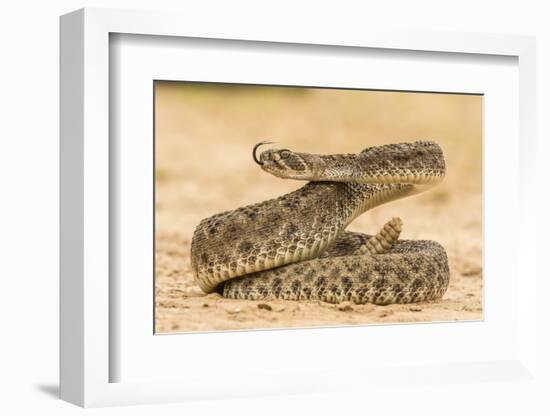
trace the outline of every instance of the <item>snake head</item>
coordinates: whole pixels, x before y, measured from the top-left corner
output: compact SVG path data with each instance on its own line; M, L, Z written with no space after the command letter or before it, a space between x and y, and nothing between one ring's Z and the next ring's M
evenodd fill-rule
M295 152L288 149L270 149L263 151L257 158L256 151L259 146L271 142L260 142L254 147L253 154L254 161L261 166L263 170L280 178L304 180L315 180L314 164L308 160L312 155Z

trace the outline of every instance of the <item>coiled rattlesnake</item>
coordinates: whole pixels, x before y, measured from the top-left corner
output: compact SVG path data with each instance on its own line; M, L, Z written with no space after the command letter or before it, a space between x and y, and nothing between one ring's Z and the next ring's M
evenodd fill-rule
M229 298L258 300L262 299L319 300L334 303L345 301L381 304L417 302L440 299L446 291L449 280L449 270L446 252L439 243L431 241L398 240L402 221L395 217L374 236L344 231L346 227L358 216L375 206L420 192L442 180L445 173L445 163L442 149L434 142L418 141L366 148L358 154L321 155L293 152L287 149L267 149L257 159L256 151L261 142L253 148L253 159L267 172L279 177L309 181L306 185L295 191L277 198L214 215L201 221L194 233L191 246L191 260L195 280L204 292L218 291Z

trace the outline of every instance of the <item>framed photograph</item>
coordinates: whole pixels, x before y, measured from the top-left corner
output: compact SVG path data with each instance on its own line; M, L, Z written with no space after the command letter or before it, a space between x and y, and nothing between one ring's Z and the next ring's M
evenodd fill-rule
M460 321L482 320L482 94L412 92L173 81L155 81L155 333L351 325L355 324ZM284 149L252 153L255 137L267 137L284 143ZM434 141L394 142L399 135L407 137L443 137ZM377 206L407 197L411 198L377 210ZM374 236L362 234L360 230L373 230ZM421 241L400 239L402 234ZM315 147L317 154L306 151Z
M465 34L385 33L363 30L353 33L321 28L304 33L297 27L282 28L248 20L207 25L188 16L85 8L61 17L61 398L83 407L333 391L383 391L386 385L499 382L536 383L536 285L533 188L529 181L534 168L534 39L526 37Z

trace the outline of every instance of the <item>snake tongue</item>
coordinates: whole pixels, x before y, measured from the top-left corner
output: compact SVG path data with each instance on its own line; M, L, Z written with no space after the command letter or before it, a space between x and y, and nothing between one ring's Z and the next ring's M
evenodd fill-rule
M268 144L272 144L275 142L267 141L262 141L258 143L253 147L252 154L253 159L255 162L256 163L260 165L263 165L263 161L262 163L257 157L256 154L257 150L261 145Z

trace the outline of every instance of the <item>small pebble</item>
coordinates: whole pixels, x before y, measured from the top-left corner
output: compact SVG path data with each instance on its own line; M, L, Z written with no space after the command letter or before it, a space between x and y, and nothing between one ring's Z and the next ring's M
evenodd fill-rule
M209 304L205 303L202 305L202 307L207 308L209 307Z
M422 310L421 308L413 307L412 307L408 309L412 312L421 312Z
M349 312L354 311L353 307L352 307L349 305L344 305L346 306L339 307L338 310L344 312Z
M270 305L263 303L259 304L256 306L260 309L263 309L268 311L272 311L272 307Z

